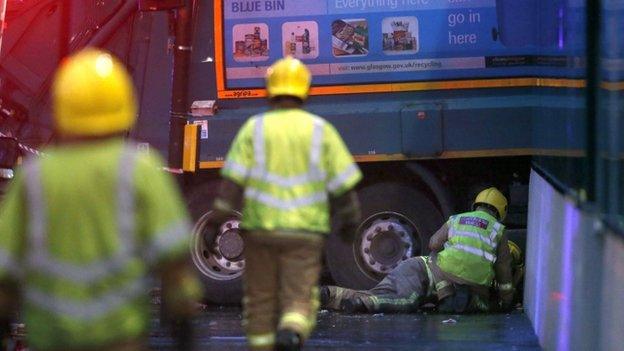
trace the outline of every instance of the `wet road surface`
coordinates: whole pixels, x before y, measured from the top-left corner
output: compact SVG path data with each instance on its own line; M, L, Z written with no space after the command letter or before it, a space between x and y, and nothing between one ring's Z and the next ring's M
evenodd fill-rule
M303 350L450 350L540 350L537 339L527 317L521 313L485 315L462 315L412 314L390 315L386 314L374 315L347 315L334 312L320 311L317 328ZM210 307L203 310L196 322L196 339L197 350L246 350L244 334L240 326L241 310L235 307ZM155 327L149 342L153 350L174 350L173 341L165 328L160 327L158 319L154 318Z

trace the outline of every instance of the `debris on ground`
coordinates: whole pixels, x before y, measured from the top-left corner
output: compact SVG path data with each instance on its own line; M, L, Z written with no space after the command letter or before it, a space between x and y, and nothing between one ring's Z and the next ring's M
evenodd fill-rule
M454 318L450 318L445 320L444 321L443 319L442 324L453 324L457 323L457 320L453 319Z

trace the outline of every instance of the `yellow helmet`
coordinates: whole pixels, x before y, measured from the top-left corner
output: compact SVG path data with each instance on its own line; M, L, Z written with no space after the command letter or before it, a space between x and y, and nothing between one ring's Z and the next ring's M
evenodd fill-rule
M288 56L277 61L267 70L266 79L266 85L269 97L282 96L293 96L304 100L307 98L311 82L311 74L307 67L299 60L290 56Z
M488 205L492 207L497 210L498 214L498 220L503 221L506 216L507 212L507 199L496 187L491 187L480 192L477 196L473 204L473 210L477 208L478 205L483 204Z
M97 136L117 133L131 128L135 122L137 110L132 81L123 64L107 52L89 47L73 55L64 61L55 76L52 89L54 117L57 131L63 135L84 136Z

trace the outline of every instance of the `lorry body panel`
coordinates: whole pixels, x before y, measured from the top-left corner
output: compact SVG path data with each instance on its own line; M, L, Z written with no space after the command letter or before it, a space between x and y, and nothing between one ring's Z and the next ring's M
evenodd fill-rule
M542 2L535 0L482 0L449 2L423 0L395 1L306 1L302 0L240 1L224 0L187 2L184 10L167 1L167 10L159 11L157 1L16 1L8 0L7 27L0 56L0 132L16 136L23 145L38 146L52 142L48 92L53 73L64 54L91 44L109 49L128 65L137 88L139 114L136 125L129 133L143 148L153 148L181 162L171 165L187 195L189 207L197 223L193 234L191 256L207 283L208 298L218 302L235 302L240 296L240 277L244 268L244 257L226 257L223 252L243 252L237 245L239 213L235 213L208 242L202 237L221 167L234 135L249 117L268 111L262 75L270 63L288 53L300 56L313 70L313 86L305 108L334 124L366 174L358 188L365 217L353 243L346 245L330 239L328 267L333 278L341 285L367 289L383 276L375 262L402 259L425 252L427 239L452 211L468 209L474 196L484 185L496 185L511 195L508 228L522 229L526 224L526 189L530 155L580 157L585 144L584 93L584 6L577 0ZM192 10L191 47L175 46L181 11ZM375 228L400 227L400 231L388 230L368 247L361 235ZM175 51L192 49L188 66L176 66ZM190 113L194 101L210 101L210 114ZM185 118L188 124L178 133L169 133L180 124L172 118ZM173 91L174 82L189 82L186 91ZM544 8L533 16L525 9ZM370 4L369 8L352 8L358 3ZM188 105L187 117L177 109ZM409 233L409 239L400 238L397 233ZM619 81L606 81L617 89ZM183 104L173 99L189 97ZM150 12L138 11L140 4Z

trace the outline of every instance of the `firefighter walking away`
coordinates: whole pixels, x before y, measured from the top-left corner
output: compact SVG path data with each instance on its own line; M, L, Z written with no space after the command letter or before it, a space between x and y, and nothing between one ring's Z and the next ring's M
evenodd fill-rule
M44 157L27 159L10 185L0 211L0 316L5 335L18 297L21 301L20 317L26 323L28 347L39 350L146 350L150 321L148 273L153 270L162 277L163 297L169 318L174 321L179 337L179 349L190 349L190 320L201 293L199 284L187 261L189 222L181 197L171 176L161 170L162 162L156 155L138 152L136 145L123 140L124 133L135 123L136 104L131 80L122 64L109 53L95 49L85 49L64 61L56 75L53 87L53 108L55 127L60 140L58 145L46 149Z
M354 232L360 217L359 205L353 188L363 176L336 129L322 118L303 110L302 106L307 97L312 77L306 66L297 59L287 57L276 62L268 69L266 79L270 111L252 117L242 126L232 144L222 174L224 180L214 204L213 227L217 225L242 203L242 224L245 247L246 270L244 276L243 324L250 348L257 350L299 350L315 326L319 300L318 282L321 265L322 250L326 234L330 232L330 209L336 213L338 232L346 241Z
M463 313L486 312L496 310L508 311L512 308L514 292L514 281L519 284L523 271L522 258L519 248L513 243L509 244L502 224L507 212L507 201L503 194L495 188L488 188L477 195L473 205L473 211L454 215L431 237L429 246L432 251L431 256L421 256L410 258L391 271L383 280L370 290L360 291L333 286L322 287L322 303L326 308L351 312L366 312L370 313L389 312L415 312L426 303L434 303L440 313ZM516 279L512 273L512 260L515 256ZM495 296L489 296L492 286L496 292Z

